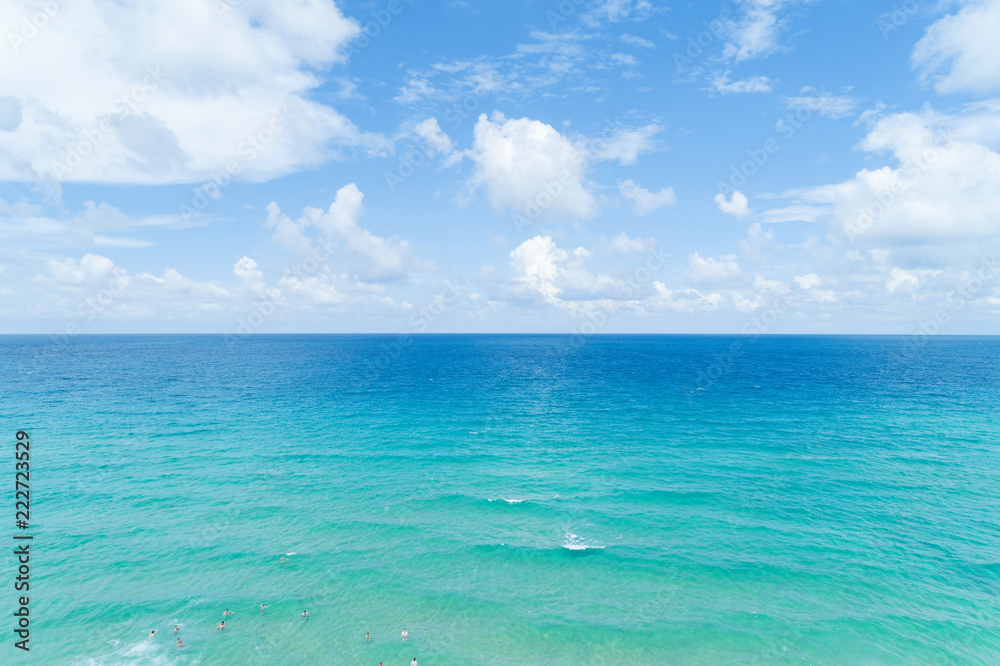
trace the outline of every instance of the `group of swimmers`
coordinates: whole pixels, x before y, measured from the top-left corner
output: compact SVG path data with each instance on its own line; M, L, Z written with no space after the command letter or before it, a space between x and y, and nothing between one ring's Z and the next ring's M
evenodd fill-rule
M224 618L217 627L217 631L222 631L228 629ZM401 633L401 640L408 640L408 631L404 628ZM183 648L184 644L179 636L176 638L176 644L178 648ZM261 603L259 612L263 613L271 606ZM299 617L307 620L309 616L307 611L303 610ZM227 608L222 615L226 617L235 613ZM366 643L372 640L370 632L366 632L365 639ZM149 633L149 638L154 638L158 630L154 629ZM173 633L177 633L181 630L178 625L174 625ZM417 666L417 660L415 656L411 662L410 666ZM383 666L382 662L379 662L379 666Z

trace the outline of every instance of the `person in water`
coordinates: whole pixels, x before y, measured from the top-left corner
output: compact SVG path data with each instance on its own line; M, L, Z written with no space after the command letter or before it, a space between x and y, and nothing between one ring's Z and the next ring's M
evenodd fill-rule
M416 657L414 657L411 662L410 666L417 666L417 661Z
M365 640L368 641L372 640L371 639L370 633L368 632L366 632Z
M229 616L227 615L232 614L235 612L228 610L230 609L226 609L223 614L223 616Z
M265 612L266 608L270 608L268 604L267 606L262 603L261 604L260 609L262 613Z
M406 629L404 628L401 633L401 637L403 641L408 639L408 633Z
M217 627L217 631L220 631L226 629L227 627L224 620L220 622L220 623Z
M179 632L179 626L175 625L174 629L172 630L176 633L177 632Z
M153 629L149 635L150 638L154 637L156 633L156 632L155 628L154 631Z
M303 610L301 614L301 617L306 618L308 618L308 614L306 610Z
M178 636L176 643L177 647L180 648L184 647L184 645L180 638Z

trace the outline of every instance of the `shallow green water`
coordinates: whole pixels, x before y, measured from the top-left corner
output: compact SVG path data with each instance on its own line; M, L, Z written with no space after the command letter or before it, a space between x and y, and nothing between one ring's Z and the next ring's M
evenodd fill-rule
M29 429L32 443L32 664L410 664L433 664L1000 663L1000 341L994 338L934 338L917 347L902 338L788 337L682 337L435 336L406 339L401 351L392 337L283 336L230 340L206 336L94 336L56 345L44 337L0 337L1 432ZM18 662L5 626L0 661ZM225 633L214 630L225 608L234 610ZM13 578L13 557L0 560L2 580ZM187 647L174 647L174 624Z

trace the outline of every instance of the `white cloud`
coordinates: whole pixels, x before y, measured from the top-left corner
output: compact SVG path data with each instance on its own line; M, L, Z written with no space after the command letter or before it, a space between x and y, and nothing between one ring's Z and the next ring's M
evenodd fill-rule
M634 212L638 215L644 215L669 205L674 205L676 201L676 195L673 189L669 187L663 188L658 192L651 192L634 183L630 178L619 183L619 190L626 199L632 202Z
M633 254L648 251L656 246L656 242L654 238L640 239L631 239L625 232L621 232L612 239L610 246L612 250L625 254Z
M915 276L900 268L896 267L891 270L889 279L886 281L885 286L889 292L894 292L902 287L915 288L919 287L919 279Z
M743 80L733 81L729 80L729 71L715 77L712 82L713 89L724 94L757 93L765 93L771 91L771 80L766 76L761 75L749 77Z
M587 269L584 262L591 254L586 248L581 247L568 251L558 247L550 236L539 235L525 241L510 253L511 265L514 272L514 291L540 296L543 301L567 311L578 314L588 312L598 308L608 311L617 308L616 296L625 291L624 282L620 279L607 274L596 274Z
M796 200L800 219L828 219L839 234L856 243L877 244L882 247L887 243L958 243L974 238L994 238L1000 229L996 213L1000 208L1000 154L973 139L993 131L977 120L973 122L963 113L952 115L938 114L927 108L920 113L900 113L878 118L859 147L873 153L892 152L897 165L862 170L846 182L785 193ZM783 210L765 212L764 217Z
M636 35L626 33L621 35L621 41L625 42L625 43L644 48L655 48L655 44L651 41Z
M794 276L793 281L801 288L807 290L819 285L822 283L822 279L814 273L809 273L811 274L799 275Z
M857 106L857 99L845 96L839 96L819 91L808 86L801 89L799 96L785 98L784 102L787 109L792 110L805 110L817 112L821 115L834 119L843 117L852 113Z
M653 285L656 293L655 297L649 299L649 306L656 308L663 308L676 311L697 312L710 312L718 309L724 300L724 296L719 293L712 293L706 294L696 289L671 290L662 281L654 281Z
M55 3L59 12L31 38L16 44L7 67L0 68L0 87L8 96L0 106L0 121L8 130L0 133L0 179L17 181L56 180L115 183L168 183L201 181L236 160L240 179L261 180L325 161L347 146L381 153L390 146L383 138L363 133L335 109L310 100L309 91L320 83L312 70L328 68L344 61L342 49L360 30L356 22L345 17L333 3L322 0L299 0L279 6L260 0L230 3L191 0L105 1ZM7 35L21 33L22 19L40 11L32 0L6 0L3 4Z
M557 247L550 236L535 236L520 245L510 253L511 265L516 275L515 280L537 292L548 302L555 304L559 302L559 296L563 290L556 282L562 281L567 275L578 279L582 270L582 259L590 254L583 246L569 252Z
M655 8L648 0L604 0L596 5L592 10L583 15L583 21L589 25L597 27L609 22L613 23L628 20L642 21L649 17Z
M759 222L755 222L749 226L747 238L739 241L738 246L743 257L748 261L760 264L768 262L770 258L768 251L774 244L774 235L773 230L769 229L765 231Z
M294 220L282 214L277 204L273 202L268 205L268 217L264 225L275 230L275 241L303 253L311 246L305 232L314 227L322 237L339 243L336 253L338 258L346 263L356 279L362 282L380 282L400 280L408 276L410 272L434 270L434 263L417 258L409 242L394 237L382 238L361 227L358 222L363 212L363 194L353 182L337 191L334 201L326 211L315 208L306 208L301 218Z
M741 61L766 56L780 49L777 40L778 34L784 26L784 22L778 18L778 12L788 5L795 4L797 0L738 0L744 14L737 20L727 21L728 39L723 51L723 59Z
M89 283L94 283L107 279L115 268L114 264L108 257L87 253L79 261L69 257L61 261L57 260L49 260L48 265L50 275L59 283L77 285Z
M733 215L738 218L748 217L752 212L749 207L747 198L740 190L735 190L728 201L723 193L719 193L714 196L714 201L721 212Z
M643 127L630 129L616 129L608 139L598 139L592 142L592 157L597 160L618 160L620 165L630 165L636 162L640 154L653 151L657 148L653 137L662 130L658 124L649 124Z
M688 268L685 272L685 277L695 283L715 283L724 282L740 275L741 270L738 264L733 258L725 257L721 260L710 257L703 258L696 252L691 255Z
M436 118L431 117L419 123L415 127L416 134L424 140L431 150L432 155L435 152L445 155L450 154L454 148L453 142L441 129Z
M805 203L797 202L787 206L766 210L758 216L763 222L770 224L795 221L810 222L815 222L823 217L827 211L825 208Z
M442 91L432 86L427 79L415 74L411 74L407 79L406 84L400 88L400 91L394 99L397 102L401 104L413 104L423 99L442 95Z
M1000 44L996 38L1000 33L1000 0L967 0L957 13L944 17L931 25L913 50L912 61L925 80L933 80L937 90L942 93L952 93L964 91L987 94L1000 90Z
M474 189L483 187L493 207L499 210L510 209L531 219L586 219L597 213L597 202L583 182L587 156L583 146L575 144L548 124L526 118L508 119L496 111L490 119L483 113L475 124L473 148L466 153L475 162L476 170L469 184Z

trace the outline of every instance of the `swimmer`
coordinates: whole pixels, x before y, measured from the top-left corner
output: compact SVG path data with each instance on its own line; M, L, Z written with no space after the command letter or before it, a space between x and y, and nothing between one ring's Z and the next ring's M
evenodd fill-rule
M411 662L410 666L417 666L417 660L415 656Z
M306 618L308 618L308 614L306 610L303 610L301 614L301 617Z
M268 604L267 606L262 603L261 604L260 609L262 613L265 612L266 608L270 608Z
M154 637L156 633L156 632L155 628L154 631L153 629L149 635L150 638Z
M280 561L285 561L285 557L283 556L281 556Z
M177 647L180 648L184 647L184 645L180 638L178 636L176 643Z
M177 632L179 632L179 626L175 625L174 629L172 630L176 633Z
M365 640L368 641L372 640L371 639L370 633L366 632Z
M217 627L217 631L221 631L227 628L225 621L221 621L219 625Z
M230 609L226 609L223 614L223 616L227 616L234 613L235 612L228 610Z
M408 633L406 629L404 628L402 631L401 636L402 640L407 640L408 638Z

